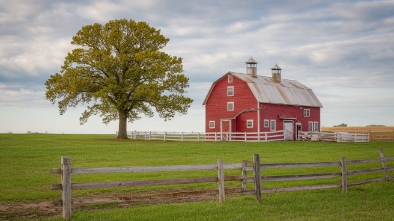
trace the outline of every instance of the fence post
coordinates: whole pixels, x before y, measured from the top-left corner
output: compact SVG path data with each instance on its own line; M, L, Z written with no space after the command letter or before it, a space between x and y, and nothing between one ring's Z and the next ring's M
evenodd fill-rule
M200 133L198 131L198 141L200 141Z
M62 214L63 218L69 218L71 215L71 160L69 156L62 156L61 159L62 177L61 175L62 187Z
M343 157L341 159L341 165L342 181L342 191L343 193L347 193L347 174L346 163L346 159L347 158Z
M257 202L258 201L262 201L261 184L261 175L260 162L260 158L258 154L254 154L254 164L253 168L254 174L254 185L256 197Z
M183 143L184 139L184 134L182 130L181 135L181 140Z
M218 167L218 177L219 195L219 201L220 203L224 203L225 201L225 197L224 180L224 174L223 163L222 159L218 159L218 163L217 161Z
M247 175L247 170L246 168L248 160L247 162L247 160L243 160L242 163L242 176L241 174L242 180L242 191L246 191L246 187L247 181L246 183Z
M383 149L379 149L380 157L382 160L382 164L385 174L386 180L389 180L390 178L390 176L387 169L386 160L383 158L385 158L384 154Z
M265 142L268 142L267 133L266 131L264 134L265 138Z

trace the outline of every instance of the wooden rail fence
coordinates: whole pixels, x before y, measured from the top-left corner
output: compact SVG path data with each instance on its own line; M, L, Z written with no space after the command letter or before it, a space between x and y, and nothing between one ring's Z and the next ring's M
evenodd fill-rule
M394 180L389 171L394 171L394 166L387 166L387 162L394 161L394 157L386 158L381 148L380 150L380 158L348 161L343 156L339 162L296 163L266 164L261 164L259 155L255 154L252 161L244 160L239 164L224 164L222 160L218 159L217 164L207 165L186 165L164 166L128 167L90 168L71 168L71 158L67 156L61 157L61 168L57 168L51 169L50 174L61 174L61 184L51 184L51 190L62 190L62 214L63 218L68 218L71 216L72 202L71 190L82 189L118 187L126 187L149 186L179 184L186 184L212 182L218 183L218 198L221 203L225 203L225 181L241 181L240 191L246 194L255 194L256 200L261 202L263 193L282 192L305 190L312 190L334 188L342 187L342 192L346 194L348 186L359 185L374 182ZM201 171L203 170L217 170L217 176L213 177L189 178L182 178L162 180L145 180L131 181L109 182L75 183L71 183L71 174L89 174L137 172L144 172L183 171ZM261 172L265 170L270 169L325 167L334 167L340 167L340 171L336 172L315 174L288 175L274 176L262 176ZM341 183L319 185L278 188L261 188L263 182L306 180L334 178L341 176ZM348 182L348 177L369 173L384 173L384 177ZM381 162L382 167L368 169L348 171L347 165L363 164ZM224 170L228 169L241 169L241 176L225 176ZM247 183L253 183L253 189L247 190ZM253 176L248 178L248 171L253 171Z

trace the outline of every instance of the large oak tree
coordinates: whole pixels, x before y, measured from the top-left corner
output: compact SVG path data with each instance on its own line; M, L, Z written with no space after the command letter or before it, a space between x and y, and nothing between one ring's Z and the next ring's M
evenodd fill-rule
M136 22L132 20L121 19L110 21L104 25L96 23L82 27L72 39L71 44L77 46L66 57L60 72L53 75L45 82L46 88L46 98L54 104L58 103L60 114L66 113L67 107L75 107L80 104L88 106L80 118L81 124L85 123L90 116L99 114L105 123L119 119L119 128L117 138L122 139L127 139L127 121L132 122L139 118L140 113L152 118L155 110L164 121L173 118L176 113L185 114L193 100L184 96L185 90L189 86L188 79L183 74L182 58L169 55L160 50L168 43L169 39L160 34L160 30L155 29L144 22Z

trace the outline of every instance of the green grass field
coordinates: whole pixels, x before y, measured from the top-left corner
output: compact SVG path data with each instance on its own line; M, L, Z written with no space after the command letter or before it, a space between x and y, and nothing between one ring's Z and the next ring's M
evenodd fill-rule
M379 149L383 147L386 157L394 157L394 143L386 142L356 143L304 142L281 142L259 143L229 142L165 142L119 141L114 139L114 135L62 135L40 134L0 134L0 220L19 220L30 219L61 220L61 211L56 215L44 213L37 209L18 210L22 204L48 202L61 199L61 191L51 191L49 185L60 182L60 175L49 174L50 168L60 168L60 156L71 156L72 167L154 166L175 165L215 164L220 157L225 164L239 163L243 160L253 160L253 154L260 154L261 163L292 163L338 161L344 156L349 160L379 158ZM263 195L263 202L257 203L251 195L233 195L226 198L225 204L220 204L216 199L207 201L153 205L135 204L120 208L116 202L82 207L73 211L72 220L394 220L394 181L350 187L348 194L342 194L340 189L336 189L267 194ZM100 196L122 195L131 196L145 192L192 189L216 189L215 183L188 185L109 189L77 190L73 192L73 197L82 198ZM192 177L215 176L216 172L205 171L193 173L181 173L123 174L73 175L72 182L89 182L152 179L164 179L188 176ZM263 175L284 174L284 170L268 171ZM231 182L226 187L239 187L240 183ZM239 170L225 172L232 175L240 175ZM280 185L297 185L304 184L294 182ZM275 187L274 183L263 185Z

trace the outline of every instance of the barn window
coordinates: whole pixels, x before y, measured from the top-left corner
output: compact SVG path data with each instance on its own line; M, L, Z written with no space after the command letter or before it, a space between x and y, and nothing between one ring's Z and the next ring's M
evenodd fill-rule
M313 132L311 131L315 132L318 132L319 130L319 122L313 121L309 121L308 124L308 131Z
M247 128L253 128L253 120L247 120Z
M309 121L308 124L308 131L312 132L313 130L313 125L314 127L313 121Z
M234 86L228 86L227 89L227 96L234 96Z
M304 109L304 117L310 117L310 109Z
M232 83L233 81L233 77L230 73L228 76L228 83Z
M209 121L209 128L215 128L215 121Z
M270 130L272 131L276 131L276 120L270 120Z
M227 111L234 111L234 102L228 102L227 105Z
M269 121L270 120L266 119L264 121L264 126L265 128L269 128Z

